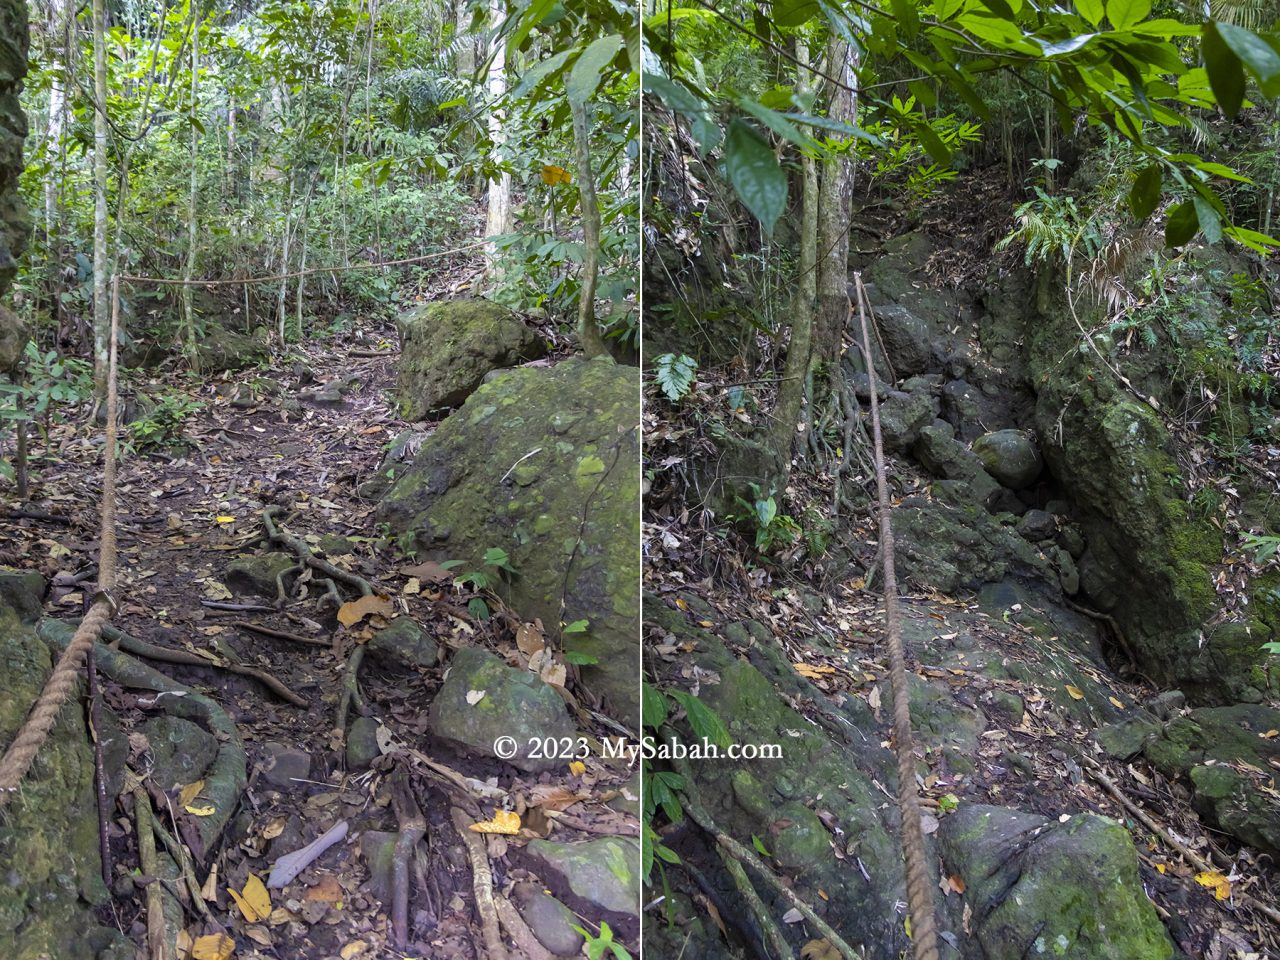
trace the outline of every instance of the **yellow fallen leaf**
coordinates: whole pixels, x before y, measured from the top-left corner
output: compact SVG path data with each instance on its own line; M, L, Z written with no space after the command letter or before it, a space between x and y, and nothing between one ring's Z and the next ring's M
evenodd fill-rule
M584 774L586 770L586 765L581 761L575 760L570 762L569 767L570 772L575 776L580 776Z
M1198 884L1213 890L1216 899L1224 900L1231 896L1231 885L1229 880L1222 874L1216 871L1205 871L1195 875L1194 879Z
M212 815L217 811L214 805L208 805L198 806L189 804L184 806L185 811L195 816L203 817Z
M1124 709L1124 704L1114 696L1109 697L1109 702L1118 709Z
M1076 700L1080 700L1084 699L1085 695L1079 688L1071 685L1065 685L1065 689L1072 698Z
M229 887L228 892L236 903L245 919L250 923L256 923L269 917L272 911L270 896L263 882L255 875L251 873L240 893Z
M204 787L205 781L202 779L182 787L179 796L179 804L185 808L195 800Z
M1259 735L1260 737L1266 739L1271 739L1276 737L1280 735L1280 731L1273 729L1271 729Z
M473 832L490 834L515 835L519 833L521 824L519 815L511 811L500 810L495 812L493 820L474 823L468 828Z
M337 618L344 626L351 626L371 615L377 614L386 617L390 617L393 611L392 603L386 598L373 593L353 601L345 602L338 611Z
M1158 872L1162 875L1166 873L1167 866L1162 863L1155 865Z
M793 666L796 672L802 676L809 679L816 679L824 675L834 674L836 671L834 667L827 665L819 666L815 666L805 663L795 663Z
M218 933L199 937L195 940L191 955L194 960L230 960L234 953L235 943L233 939L225 933Z
M227 515L220 515L215 518L216 522L222 524L231 523L235 521L235 517Z

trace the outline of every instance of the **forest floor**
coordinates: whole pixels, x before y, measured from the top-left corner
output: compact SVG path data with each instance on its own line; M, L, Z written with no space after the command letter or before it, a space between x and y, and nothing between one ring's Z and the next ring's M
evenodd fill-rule
M1205 824L1192 806L1190 792L1139 757L1128 762L1110 759L1097 747L1096 732L1106 722L1080 701L1100 697L1127 716L1162 692L1141 678L1118 675L1096 652L1036 636L1044 611L1015 606L996 617L977 601L907 587L901 595L904 640L919 688L940 688L955 705L974 710L1000 696L1014 696L1027 705L1019 720L988 708L975 748L973 774L955 775L938 762L939 730L917 731L917 746L934 770L921 780L926 831L932 832L954 803L976 803L1017 808L1055 820L1083 812L1103 814L1126 825L1134 839L1144 889L1180 949L1188 956L1217 960L1280 958L1280 926L1253 904L1273 905L1280 890L1280 871L1272 860ZM644 401L650 459L675 472L672 486L655 484L646 503L645 590L681 611L691 627L711 631L739 658L768 670L755 645L736 641L732 625L752 620L772 633L793 676L777 685L788 704L840 742L830 716L853 696L869 704L886 748L890 741L890 710L880 702L890 674L879 582L871 583L879 563L877 519L871 504L840 517L825 559L808 557L802 540L763 558L741 531L681 496L700 451L702 427L743 371L703 369L693 399L673 415L651 386ZM797 470L791 476L786 501L797 516L825 516L832 499L829 473ZM645 643L658 674L688 674L686 639L653 627ZM905 459L895 458L892 463L894 500L923 492L929 482ZM710 873L717 869L716 857L685 832L676 852ZM1134 808L1213 867L1210 877L1134 816ZM961 878L942 878L939 901L964 893ZM1021 664L1030 680L986 669L991 664ZM972 653L957 653L947 641L958 636L973 640ZM854 482L871 482L864 472Z
M159 648L264 671L304 706L291 703L258 679L214 666L155 664L175 679L207 693L232 715L249 755L248 788L218 847L195 868L216 926L202 921L182 888L187 925L179 944L224 930L236 941L236 957L368 958L422 956L468 959L482 954L470 865L450 808L461 807L473 823L505 808L523 815L522 836L485 838L494 896L501 908L514 883L527 879L552 888L525 865L518 848L535 835L562 840L638 834L637 797L627 785L634 771L588 759L585 768L529 776L498 760L461 756L428 743L428 712L445 667L407 671L365 658L358 677L367 712L382 724L371 769L350 770L335 722L350 656L383 620L410 615L444 652L474 644L514 657L517 616L490 596L494 617L481 621L467 611L468 594L439 569L418 567L378 539L372 501L362 500L356 489L376 473L389 441L411 425L399 420L390 399L395 377L395 331L390 326L295 347L280 368L185 384L204 406L183 425L187 450L162 456L128 456L121 469L119 502L120 608L113 626ZM37 444L33 496L21 509L0 510L0 562L39 571L55 584L45 610L66 620L79 616L85 593L73 579L97 558L101 429L70 423L53 429L47 448ZM341 570L368 581L380 599L373 614L344 625L318 570L306 569L284 597L236 592L225 582L229 562L265 549L264 509L274 506L278 525ZM410 863L409 943L395 952L389 945L387 890L362 836L380 830L395 839L390 774L405 769L426 822L426 840ZM146 911L142 887L131 882L138 860L129 818L117 809L110 824L117 894L100 919L144 944ZM258 910L237 905L227 888L244 893L251 873L265 880L273 860L306 844L341 819L351 824L348 836ZM131 731L150 714L153 701L103 680L105 701ZM309 403L304 385L342 384L347 391L339 403ZM170 797L169 817L200 801L157 783ZM511 956L548 957L538 943L517 938ZM146 769L146 745L131 735L134 769ZM281 396L301 397L301 414L285 412ZM578 830L555 820L567 806ZM598 930L598 918L583 917L580 925ZM344 582L342 601L359 596Z

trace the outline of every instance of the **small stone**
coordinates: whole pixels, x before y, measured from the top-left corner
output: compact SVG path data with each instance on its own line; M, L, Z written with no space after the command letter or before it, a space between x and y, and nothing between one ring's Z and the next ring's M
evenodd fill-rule
M403 616L394 620L386 627L376 633L369 643L369 653L381 662L392 666L414 668L429 668L436 665L439 655L437 643L410 617Z
M261 775L271 785L287 790L296 788L299 784L294 781L310 779L311 757L305 751L274 741L262 744L263 758L260 762Z
M377 741L378 722L371 717L360 716L352 723L347 733L346 748L346 760L348 769L358 771L367 769L382 754Z
M1036 509L1031 509L1024 514L1017 525L1018 532L1027 540L1034 543L1038 543L1053 538L1057 530L1056 521L1053 515L1047 511Z
M178 717L158 716L147 721L139 728L151 746L152 764L151 778L165 791L177 785L185 785L198 781L217 755L218 744L214 737L195 723Z
M298 563L294 555L281 552L269 552L263 554L237 558L228 564L225 576L226 584L236 593L250 593L273 598L277 595L277 578L279 574Z
M581 925L581 921L568 907L544 892L534 883L524 882L516 885L513 891L513 899L518 911L537 939L548 951L557 956L578 956L584 942L582 937L573 927Z

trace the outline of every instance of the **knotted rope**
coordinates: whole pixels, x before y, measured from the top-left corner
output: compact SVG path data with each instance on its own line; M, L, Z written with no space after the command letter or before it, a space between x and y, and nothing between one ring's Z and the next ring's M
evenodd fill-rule
M886 628L890 657L890 678L894 701L893 712L894 744L898 770L898 802L901 813L908 907L912 926L911 933L914 960L939 960L933 898L919 804L909 704L909 693L898 606L894 545L878 400L878 390L869 332L867 300L860 273L854 273L861 325L862 343L870 384L874 452L879 508Z
M99 568L97 587L91 606L54 668L34 706L13 742L0 760L0 810L10 801L48 736L83 667L87 655L115 611L115 603L111 596L116 577L117 555L115 521L116 511L117 381L117 351L119 312L119 275L112 282L111 336L109 350L102 501L101 506Z

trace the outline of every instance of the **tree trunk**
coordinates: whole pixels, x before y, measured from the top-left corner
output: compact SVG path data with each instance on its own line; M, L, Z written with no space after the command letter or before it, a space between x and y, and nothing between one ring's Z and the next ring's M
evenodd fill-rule
M94 394L96 403L106 399L109 367L110 316L107 283L107 187L108 179L107 150L106 93L105 0L92 0L95 105L94 114L94 157L93 162L95 199L93 304L94 308Z
M848 234L853 172L852 152L846 152L825 163L821 180L817 221L817 246L818 250L815 328L812 364L836 362L841 352L843 327L848 313ZM857 106L855 93L854 54L843 40L833 37L828 43L826 73L843 84L832 88L828 110L828 117L837 122L855 123Z
M496 164L502 161L502 148L505 143L505 111L497 107L506 95L505 44L498 32L505 16L503 0L490 0L490 22L493 36L488 78L488 94L490 105L488 128L493 148L491 159ZM489 178L486 238L510 233L513 228L513 217L511 205L511 178L508 172L500 171L496 179ZM497 251L493 243L486 246L487 273L491 278L495 275Z
M190 172L188 207L188 242L183 278L186 282L181 288L181 299L183 323L183 351L192 369L198 368L197 337L194 301L194 289L191 284L195 274L198 240L197 210L199 184L198 165L199 134L197 127L193 123L190 134ZM190 93L193 114L197 108L199 61L199 23L197 19L198 4L192 1L190 16L191 48L191 70Z
M570 98L569 102L572 118L581 203L581 216L584 234L584 253L579 301L579 340L585 356L589 359L607 352L601 331L595 316L595 294L599 266L601 217L596 193L589 146L589 129L586 103Z
M793 440L804 425L801 411L807 372L811 361L814 317L817 292L818 222L819 191L817 165L812 157L806 155L801 157L803 178L799 273L793 308L790 340L770 430L769 444L784 474L773 479L773 489L778 490L785 488L790 469ZM808 48L804 41L796 40L796 56L801 65L799 86L801 95L813 92L815 85L804 67L808 65Z

